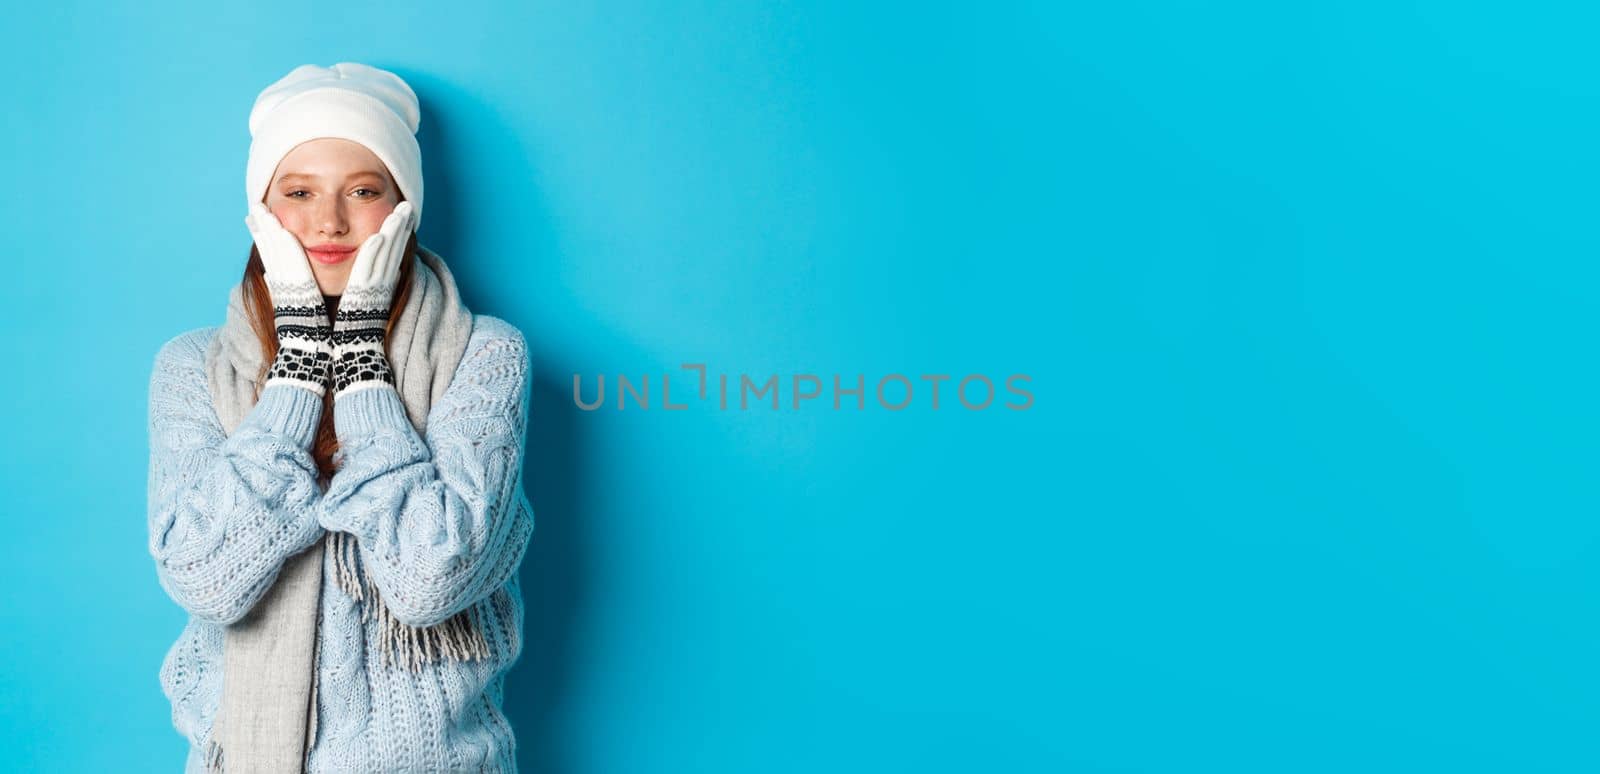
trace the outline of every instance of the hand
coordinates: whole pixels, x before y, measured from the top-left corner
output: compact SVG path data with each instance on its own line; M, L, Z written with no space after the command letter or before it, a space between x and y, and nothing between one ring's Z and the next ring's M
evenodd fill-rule
M385 353L386 331L391 305L407 243L415 227L414 207L408 200L398 204L385 220L380 229L363 243L354 261L349 279L341 298L333 324L333 385L336 398L357 390L385 385L394 386L395 378Z
M277 354L268 372L265 384L284 383L296 384L324 396L332 381L332 331L320 290L302 246L296 237L287 231L264 204L254 203L245 221L260 254L265 270L265 278L274 308L274 320L278 343Z

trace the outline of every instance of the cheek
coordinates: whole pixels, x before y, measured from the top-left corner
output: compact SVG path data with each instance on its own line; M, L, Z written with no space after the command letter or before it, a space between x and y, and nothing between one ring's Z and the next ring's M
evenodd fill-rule
M357 225L357 232L365 239L366 237L376 233L381 229L389 212L382 213L365 213L358 217Z
M299 211L300 208L285 206L280 206L272 212L283 227L298 237L302 236L306 233L307 224L305 215Z

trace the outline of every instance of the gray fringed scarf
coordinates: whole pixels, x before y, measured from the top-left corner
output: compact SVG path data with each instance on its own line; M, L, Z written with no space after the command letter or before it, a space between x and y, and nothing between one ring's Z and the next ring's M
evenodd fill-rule
M488 657L487 643L470 609L436 626L419 629L403 625L390 614L369 577L361 577L355 537L331 531L305 551L285 561L274 584L243 619L225 628L223 696L206 754L208 768L219 772L225 761L229 772L300 772L316 733L316 630L325 550L332 554L337 582L345 592L363 603L363 622L376 618L380 628L379 649L387 665L414 670L441 658L465 660ZM444 393L465 350L472 327L472 315L461 300L452 274L438 255L418 245L411 292L390 333L386 349L407 414L419 434L424 432L430 407ZM260 342L245 309L241 286L232 289L226 321L207 347L205 363L212 400L225 431L230 435L257 401L264 362ZM318 483L325 491L329 477L322 476Z

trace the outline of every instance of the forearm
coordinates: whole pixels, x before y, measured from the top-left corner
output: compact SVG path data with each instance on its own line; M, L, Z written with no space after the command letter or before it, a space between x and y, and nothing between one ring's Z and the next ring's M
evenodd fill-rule
M271 586L285 559L309 547L323 531L316 518L320 495L316 482L317 470L309 448L322 412L322 399L306 388L285 384L267 385L254 407L231 436L223 437L216 425L196 422L185 413L162 411L171 396L152 395L152 458L149 494L150 548L161 584L178 604L200 618L226 624L242 618Z
M527 513L520 492L520 428L489 418L469 426L430 427L431 444L419 437L409 422L398 394L390 388L373 388L342 395L335 405L335 422L346 457L323 502L321 521L325 529L349 532L356 536L364 565L392 613L410 626L433 626L488 595L514 573L532 530L531 514Z

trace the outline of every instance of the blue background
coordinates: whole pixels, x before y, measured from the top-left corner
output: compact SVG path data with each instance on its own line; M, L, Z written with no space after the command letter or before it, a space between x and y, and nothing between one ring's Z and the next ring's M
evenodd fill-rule
M247 113L257 92L297 64L363 61L401 73L421 94L427 203L421 239L451 262L475 311L507 318L528 336L536 370L526 473L539 525L523 567L528 642L506 698L525 772L972 772L1597 771L1600 724L1595 309L1598 100L1593 14L1559 4L1367 3L866 4L482 3L38 4L14 7L0 36L3 266L4 538L0 540L0 770L177 772L185 754L156 674L185 617L158 587L145 536L146 392L154 352L179 331L219 323L250 244L242 222ZM907 410L787 409L577 410L572 375L658 375L697 361L718 375L911 375L919 389ZM1032 376L1030 409L931 407L922 373Z

